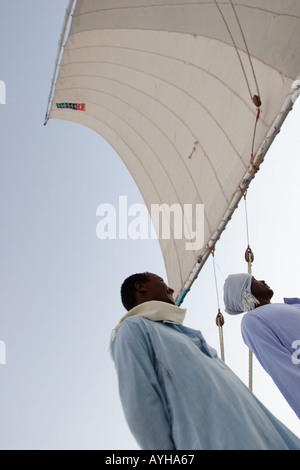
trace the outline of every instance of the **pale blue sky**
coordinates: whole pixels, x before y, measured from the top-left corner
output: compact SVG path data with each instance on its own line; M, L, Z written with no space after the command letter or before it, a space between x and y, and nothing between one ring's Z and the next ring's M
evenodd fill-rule
M117 204L120 195L127 195L129 204L143 202L134 182L118 156L104 140L92 131L73 123L50 120L45 128L43 124L60 33L68 0L0 0L0 79L6 83L6 105L0 105L0 142L1 248L0 339L6 343L6 364L0 366L0 449L133 449L137 446L126 425L119 400L115 370L108 351L110 333L124 311L119 298L120 285L126 276L137 271L152 271L166 277L161 253L156 240L99 240L96 236L96 208L103 203ZM300 197L299 173L300 107L297 103L250 188L248 195L250 239L255 254L254 275L267 281L276 291L274 300L281 301L283 296L300 296L300 257L298 246L300 231L298 212ZM215 285L210 258L183 305L188 308L185 324L201 330L210 344L218 349L218 331L214 321L217 311ZM216 249L216 262L220 296L224 279L231 272L247 271L243 257L246 245L244 206L242 201ZM255 362L254 391L270 410L300 436L299 421L259 365ZM225 361L247 383L247 351L242 342L239 329L240 319L225 316Z

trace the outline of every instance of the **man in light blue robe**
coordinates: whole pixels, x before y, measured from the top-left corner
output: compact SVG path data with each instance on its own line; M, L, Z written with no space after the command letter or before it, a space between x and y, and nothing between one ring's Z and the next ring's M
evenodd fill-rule
M226 311L232 314L237 314L249 310L244 316L241 323L241 329L244 342L253 352L260 363L273 380L295 413L300 419L300 300L296 298L285 298L283 303L271 303L273 292L264 281L258 281L248 274L233 274L226 279L224 287L224 299ZM248 307L245 303L245 298L248 298Z
M186 310L176 306L172 295L174 291L168 287L160 277L150 273L131 275L124 283L121 290L123 303L128 312L120 321L113 333L111 349L118 376L120 397L127 422L141 449L158 450L217 450L264 449L269 450L300 449L300 442L297 437L273 416L259 401L217 355L215 350L208 345L200 332L182 325Z

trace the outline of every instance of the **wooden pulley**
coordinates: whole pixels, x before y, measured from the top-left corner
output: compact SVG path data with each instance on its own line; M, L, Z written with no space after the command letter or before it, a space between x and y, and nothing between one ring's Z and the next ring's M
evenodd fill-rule
M245 259L247 263L251 262L251 264L254 260L254 255L249 245L248 246L245 252Z
M225 322L224 317L221 312L219 308L218 310L218 313L216 319L216 323L218 327L223 326Z

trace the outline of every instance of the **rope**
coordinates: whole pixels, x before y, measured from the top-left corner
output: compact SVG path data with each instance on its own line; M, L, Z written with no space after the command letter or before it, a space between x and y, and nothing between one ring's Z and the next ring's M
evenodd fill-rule
M210 248L208 244L207 247L208 249L212 255L213 263L214 277L215 281L216 293L218 308L218 312L216 318L216 323L218 327L219 331L220 348L221 358L225 363L225 350L224 345L223 326L225 322L225 321L220 309L220 305L218 289L216 271L214 254L215 248Z
M256 172L257 172L259 168L258 167L254 165L254 149L256 133L257 125L260 115L260 108L261 102L259 102L258 105L256 118L254 128L252 140L251 155L250 163L252 166L252 170Z
M257 108L257 113L253 132L250 163L254 172L258 171L258 167L254 166L254 149L257 125L260 115L261 100L258 83L250 53L244 33L236 10L233 1L230 0L230 4L236 20L244 43L254 80L257 94L252 95L250 84L248 78L240 53L229 26L217 0L214 0L219 12L226 27L239 60L245 79L248 90L252 101ZM245 257L248 264L248 273L252 275L252 263L254 259L253 253L250 247L249 234L249 228L246 198L246 192L243 191L240 185L239 188L244 196L247 239L248 246L245 253ZM252 392L253 386L253 352L249 349L249 388ZM221 327L222 328L220 316L221 314L219 309L217 317L217 324L220 330L220 342L223 342Z
M243 195L245 204L245 215L246 225L247 241L248 245L246 250L245 253L245 259L248 265L248 274L252 274L252 263L254 260L254 256L252 251L250 247L249 234L249 230L248 217L246 199L246 192L242 191L241 187L239 187ZM253 390L253 353L249 347L248 354L248 386L251 391Z
M252 95L251 89L246 71L243 63L241 57L239 50L229 26L217 0L214 0L219 12L226 27L239 60L244 76L246 83L250 96L250 98L257 107L260 107L261 104L258 84L255 72L250 53L244 33L232 0L229 0L233 11L240 30L241 34L246 50L248 58L254 79L255 85L256 85L257 95Z
M249 61L252 71L254 79L256 86L257 94L258 98L260 96L258 84L254 68L251 57L248 47L247 42L245 38L244 33L239 20L236 10L232 1L233 0L230 0L231 5L235 15L237 22L239 26L240 31L244 42L248 57Z
M224 322L224 318L220 310L221 309L218 309L218 313L216 319L216 323L219 329L220 350L221 352L221 358L225 363L225 355L224 344L223 327L225 320Z
M251 349L249 347L248 362L248 376L249 388L252 392L253 388L253 353ZM248 243L248 247L246 251L245 257L248 264L248 274L252 274L252 263L254 259L253 253ZM249 236L248 239L249 241Z

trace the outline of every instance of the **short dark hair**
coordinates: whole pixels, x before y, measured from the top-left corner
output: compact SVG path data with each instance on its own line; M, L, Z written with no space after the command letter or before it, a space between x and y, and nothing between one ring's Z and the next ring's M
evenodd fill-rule
M121 287L121 297L123 305L127 311L131 310L135 305L136 299L136 292L135 283L138 282L146 282L150 281L149 274L150 273L145 272L143 273L137 273L132 275L125 279Z

